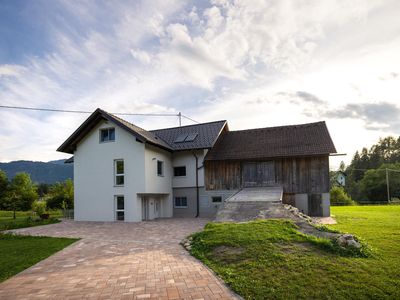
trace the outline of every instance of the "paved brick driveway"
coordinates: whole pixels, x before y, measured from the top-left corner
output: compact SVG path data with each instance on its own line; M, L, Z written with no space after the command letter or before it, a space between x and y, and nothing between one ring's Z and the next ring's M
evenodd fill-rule
M151 222L133 223L111 223L66 221L58 224L15 230L22 234L54 236L59 237L81 237L81 240L4 282L0 284L0 299L235 299L234 295L206 268L186 252L179 244L184 237L193 232L200 230L208 220L202 219L166 219Z

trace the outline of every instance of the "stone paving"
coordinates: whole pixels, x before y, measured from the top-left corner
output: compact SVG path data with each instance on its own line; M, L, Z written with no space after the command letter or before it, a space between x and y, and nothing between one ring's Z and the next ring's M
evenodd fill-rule
M79 241L0 284L0 299L238 299L235 295L210 271L201 263L189 255L178 242L191 233L202 229L208 220L202 219L162 219L155 221L136 223L116 223L64 221L57 224L14 230L20 234L38 235L58 237L80 237Z

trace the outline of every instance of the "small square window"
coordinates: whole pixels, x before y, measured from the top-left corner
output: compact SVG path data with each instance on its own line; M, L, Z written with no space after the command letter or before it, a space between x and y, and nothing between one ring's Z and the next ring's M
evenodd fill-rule
M174 176L177 177L182 176L186 176L186 166L180 166L178 167L174 167Z
M183 197L175 197L174 200L174 204L175 208L187 208L187 197L185 196Z
M115 128L107 128L105 129L101 129L100 132L100 142L106 142L115 141Z
M157 164L157 175L160 176L164 176L164 163L163 161L159 161L158 159Z
M212 203L221 203L222 201L222 197L220 196L213 196L212 199Z

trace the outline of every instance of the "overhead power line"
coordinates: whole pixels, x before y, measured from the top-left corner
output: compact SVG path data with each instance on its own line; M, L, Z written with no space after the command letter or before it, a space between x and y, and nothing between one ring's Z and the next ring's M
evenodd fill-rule
M14 106L0 105L0 108L9 109L24 110L37 111L52 112L67 113L88 114L92 113L92 111L72 110L55 109L49 108L26 107L18 106ZM201 123L187 116L180 113L139 113L117 112L112 112L112 114L118 115L139 116L165 117L179 117L180 123L181 125L181 122L180 118L183 117L191 121L197 123Z

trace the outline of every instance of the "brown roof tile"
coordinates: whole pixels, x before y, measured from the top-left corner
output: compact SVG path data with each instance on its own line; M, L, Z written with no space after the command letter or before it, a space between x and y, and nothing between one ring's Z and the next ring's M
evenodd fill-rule
M329 133L325 122L312 123L299 125L284 126L225 132L222 134L214 146L208 153L204 160L228 160L251 159L258 159L299 156L324 155L332 153L337 153Z

